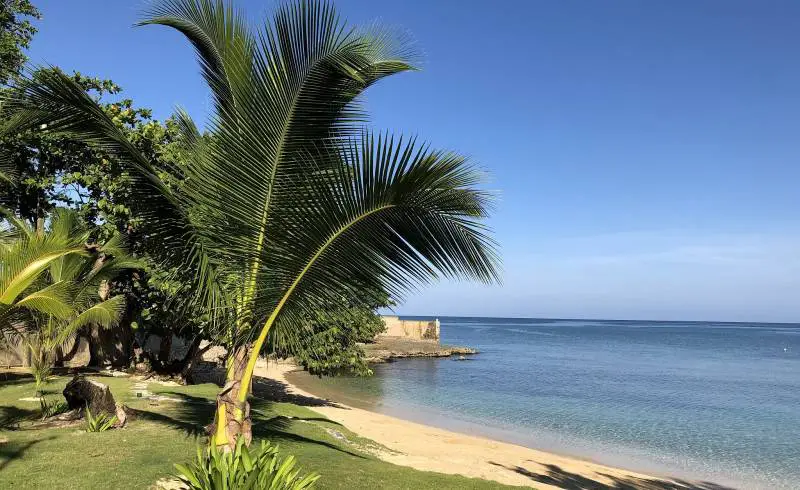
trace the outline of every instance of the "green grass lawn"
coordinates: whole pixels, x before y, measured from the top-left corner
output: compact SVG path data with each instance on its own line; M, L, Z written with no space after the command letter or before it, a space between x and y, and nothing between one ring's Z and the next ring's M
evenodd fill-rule
M147 390L184 401L153 401L136 397L132 390L133 381L127 378L94 377L99 381L110 386L116 400L138 411L138 416L123 429L89 434L79 427L40 429L27 428L26 420L35 419L39 411L39 402L19 400L34 395L32 378L0 373L0 440L8 440L0 445L0 489L147 489L156 481L171 474L175 463L189 462L194 456L197 444L204 440L203 426L211 420L217 386L211 384L174 387L150 383ZM254 405L254 439L266 438L280 445L282 453L296 455L303 470L322 474L317 487L323 489L474 489L511 488L493 482L415 470L381 461L361 450L376 443L361 438L337 424L302 406L256 399ZM63 399L61 392L69 377L56 377L47 386L46 391L52 399Z

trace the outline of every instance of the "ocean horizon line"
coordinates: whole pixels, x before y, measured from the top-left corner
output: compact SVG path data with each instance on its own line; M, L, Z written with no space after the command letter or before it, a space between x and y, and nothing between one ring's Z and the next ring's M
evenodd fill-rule
M401 314L393 313L382 313L382 315L391 316L396 316L402 319L417 320L456 319L510 320L517 321L521 320L538 321L561 321L590 322L639 323L646 322L659 324L663 324L734 325L747 325L749 324L762 326L767 325L800 326L800 320L793 322L759 321L755 320L739 320L735 321L721 320L671 320L619 318L565 317L545 317L502 316L460 315L429 315Z

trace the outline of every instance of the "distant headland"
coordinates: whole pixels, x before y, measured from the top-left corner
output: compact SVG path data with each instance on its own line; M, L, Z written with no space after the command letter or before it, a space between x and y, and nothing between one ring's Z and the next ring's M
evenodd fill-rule
M367 360L373 363L380 363L399 358L420 357L449 357L455 355L470 355L479 353L476 349L463 346L454 346L442 345L440 341L441 336L439 320L408 320L392 315L381 315L387 329L382 333L377 335L373 343L362 344Z

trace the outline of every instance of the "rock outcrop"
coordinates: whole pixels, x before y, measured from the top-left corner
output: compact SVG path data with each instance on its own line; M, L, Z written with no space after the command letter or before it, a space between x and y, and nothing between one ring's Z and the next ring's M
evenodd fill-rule
M449 357L455 355L465 355L478 354L477 350L467 347L441 345L437 342L414 340L401 337L378 336L373 344L362 344L367 362L376 363L386 362L393 359L413 357Z

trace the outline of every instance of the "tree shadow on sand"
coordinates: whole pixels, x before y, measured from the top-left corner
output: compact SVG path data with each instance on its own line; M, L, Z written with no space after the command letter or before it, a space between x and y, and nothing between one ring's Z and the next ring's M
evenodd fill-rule
M535 472L520 466L508 466L492 461L488 462L493 465L498 466L525 476L538 483L552 485L567 490L735 490L735 489L709 482L694 482L677 479L655 479L632 477L622 477L605 474L599 474L609 482L600 482L579 474L569 472L556 465L549 464L539 465L545 468L543 472Z
M311 396L302 395L290 392L288 383L268 378L254 376L253 381L253 393L258 397L269 401L290 403L302 406L327 406L345 409L347 408L329 400Z

